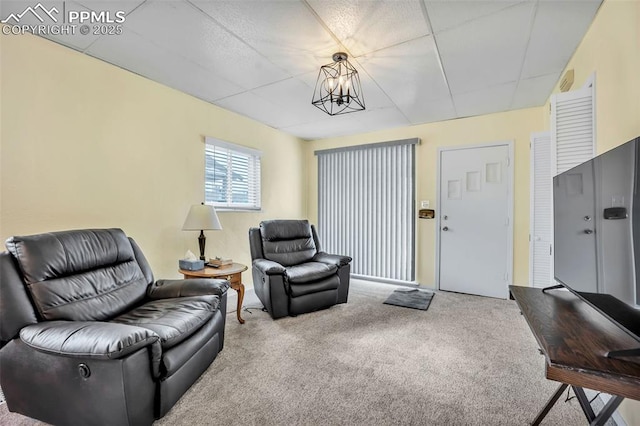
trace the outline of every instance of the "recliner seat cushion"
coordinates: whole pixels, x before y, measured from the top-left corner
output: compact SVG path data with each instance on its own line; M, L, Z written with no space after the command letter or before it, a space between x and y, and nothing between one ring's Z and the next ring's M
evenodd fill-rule
M8 249L16 259L34 303L41 317L47 320L98 321L105 320L128 310L142 301L149 283L136 261L131 244L121 229L100 229L57 232L21 237L12 237L5 243Z
M305 220L274 220L270 221L263 221L260 225L260 231L262 238L262 246L264 257L269 260L276 262L284 266L290 266L306 262L312 259L317 251L309 222Z
M139 326L153 331L160 336L160 342L163 350L171 348L189 337L207 322L214 314L218 308L219 302L218 296L212 295L208 296L199 296L154 300L143 305L113 319L112 322Z
M162 370L164 377L168 377L172 375L182 367L187 362L218 333L224 328L224 320L222 311L216 312L211 320L207 322L191 336L180 344L163 351L162 356ZM219 339L222 339L222 335L220 335Z
M285 268L285 273L290 283L310 283L336 274L338 268L336 265L332 265L316 262L307 262L297 265L290 266Z
M337 299L337 290L340 284L340 280L337 275L333 275L325 279L311 283L299 284L292 283L289 287L292 299L302 296L308 296L317 293L321 293L329 291L334 291Z

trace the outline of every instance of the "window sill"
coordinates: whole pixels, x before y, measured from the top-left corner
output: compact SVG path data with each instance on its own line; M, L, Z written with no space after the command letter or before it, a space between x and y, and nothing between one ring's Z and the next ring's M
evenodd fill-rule
M220 207L216 207L214 206L216 210L217 213L231 212L235 212L256 213L261 213L264 211L260 208L256 209L246 208L238 208Z

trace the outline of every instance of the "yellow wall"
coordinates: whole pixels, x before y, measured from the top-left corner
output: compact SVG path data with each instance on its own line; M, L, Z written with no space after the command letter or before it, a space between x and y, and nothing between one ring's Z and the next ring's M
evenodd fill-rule
M308 184L308 216L313 222L317 222L317 161L313 150L419 137L422 143L416 147L416 188L417 200L430 200L430 207L438 211L439 207L436 203L437 157L437 148L442 147L478 144L509 140L514 140L515 153L514 242L514 284L528 285L529 182L529 145L530 133L543 130L543 121L538 108L534 108L408 127L392 129L370 133L310 142L307 147L307 162L309 171ZM435 230L436 221L420 219L417 223L417 252L416 256L417 280L422 286L435 287Z
M177 260L189 249L198 254L197 232L180 230L191 204L201 203L204 192L204 135L262 150L263 213L227 212L219 214L223 231L207 231L207 256L222 255L250 265L247 229L268 218L305 218L306 207L302 141L296 138L90 57L37 37L1 35L1 88L0 238L49 231L90 227L121 227L141 245L157 277L177 277ZM248 284L252 281L249 270L243 277Z

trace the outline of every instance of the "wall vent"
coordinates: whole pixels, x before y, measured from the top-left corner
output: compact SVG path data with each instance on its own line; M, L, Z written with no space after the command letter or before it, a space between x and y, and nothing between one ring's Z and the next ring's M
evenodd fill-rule
M567 92L571 87L574 81L574 71L575 70L571 69L565 73L560 82L560 91L563 92Z

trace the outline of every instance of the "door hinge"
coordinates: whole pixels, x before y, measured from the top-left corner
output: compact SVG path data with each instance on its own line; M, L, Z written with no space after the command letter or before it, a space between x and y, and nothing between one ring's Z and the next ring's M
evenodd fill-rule
M510 222L510 221L509 217L507 217L505 222L505 226L509 226Z
M550 245L550 249L549 252L550 256L553 254L552 249L552 245Z
M504 281L507 282L508 282L508 272L505 272L504 277Z
M506 162L507 167L511 166L510 165L510 157L507 157Z

